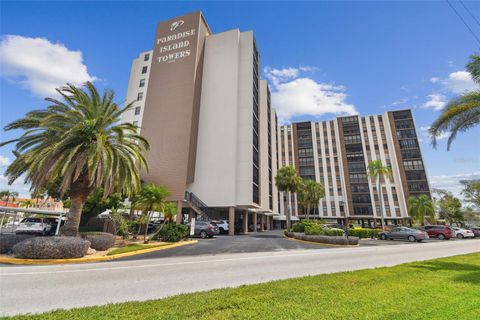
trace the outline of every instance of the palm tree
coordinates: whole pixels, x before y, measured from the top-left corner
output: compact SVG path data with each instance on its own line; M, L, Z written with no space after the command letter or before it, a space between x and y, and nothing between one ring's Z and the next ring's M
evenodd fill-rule
M437 138L446 133L450 133L447 144L447 150L449 150L452 142L460 132L464 132L471 128L480 125L480 91L479 89L467 92L449 102L444 109L438 118L430 127L429 132L433 146L437 147ZM471 60L466 67L474 82L480 85L480 55L471 55Z
M423 194L417 197L415 196L410 196L408 200L408 210L411 217L416 221L420 221L424 226L427 218L431 221L433 221L435 217L435 211L433 203L431 199L427 195Z
M140 192L136 197L136 200L134 204L135 207L141 210L146 218L146 223L144 227L144 242L148 243L147 237L148 229L148 225L150 221L152 215L154 211L161 212L165 207L165 200L170 194L166 187L153 184L148 184L143 186Z
M310 219L310 212L311 208L315 208L318 204L321 198L325 196L325 191L323 185L313 180L309 179L303 181L299 190L299 196L300 200L305 207L306 205L307 211L307 219Z
M277 174L275 178L275 183L279 191L283 192L287 192L288 198L287 223L287 231L290 232L291 222L291 192L296 193L301 185L302 180L293 166L285 166L278 170Z
M101 96L92 83L87 82L82 89L69 84L56 90L63 100L45 98L50 104L46 109L31 111L25 117L6 125L5 130L24 129L25 133L16 139L1 143L0 146L16 142L14 153L16 158L5 171L10 184L23 174L26 176L25 182L31 184L32 193L44 188L58 178L62 179L57 190L63 195L68 191L71 201L68 219L62 229L63 235L76 236L78 232L82 208L88 196L98 188L103 187L105 197L114 192L118 192L128 196L140 189L140 169L147 166L144 154L149 148L148 142L137 133L138 126L128 123L119 123L122 114L133 107L133 103L120 108L114 101L114 93L108 89Z
M34 201L33 201L29 199L22 201L21 204L23 206L26 208L27 208L31 207L35 205Z
M8 203L11 197L13 203L14 202L15 202L16 197L18 197L19 193L14 191L5 190L0 192L0 197L5 198L6 206L8 206Z
M392 176L392 169L388 166L384 166L381 160L374 160L369 162L368 167L368 174L371 179L372 184L376 181L377 190L379 197L379 201L381 205L381 222L382 230L384 230L384 209L383 192L380 183L381 179L385 180Z

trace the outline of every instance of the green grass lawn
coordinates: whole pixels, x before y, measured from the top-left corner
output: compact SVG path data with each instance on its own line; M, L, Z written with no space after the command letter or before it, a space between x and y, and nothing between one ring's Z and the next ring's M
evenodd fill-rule
M108 252L107 256L115 255L123 253L141 250L151 248L164 246L167 244L129 244L126 246L114 249Z
M437 319L480 319L480 253L474 254L400 265L393 267L306 277L247 286L233 289L222 289L199 293L180 295L165 299L142 302L134 302L53 312L35 316L14 317L17 319L167 319L360 319L405 320L420 319L424 320ZM178 282L182 287L189 284Z

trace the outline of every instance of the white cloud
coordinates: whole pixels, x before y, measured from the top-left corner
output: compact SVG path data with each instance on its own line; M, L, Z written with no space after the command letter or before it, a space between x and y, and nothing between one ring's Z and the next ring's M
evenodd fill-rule
M358 114L354 106L346 102L347 95L343 86L339 86L327 83L320 83L310 78L304 76L302 73L309 72L314 72L319 69L315 67L303 66L304 67L292 68L274 69L268 66L264 70L265 77L269 80L272 86L272 105L276 110L281 123L289 120L294 116L306 115L319 116L330 113L338 115L346 115Z
M426 138L429 143L431 141L431 137L428 131L430 128L430 126L421 126L420 129L424 138ZM451 133L449 132L442 132L437 138L436 136L436 140L441 140L445 139L449 137ZM420 139L422 143L424 140L424 139Z
M465 71L455 71L457 72L450 73L448 77L442 81L443 84L447 90L455 94L460 94L471 90L478 89L478 85L473 81L469 72Z
M463 188L459 181L462 180L467 180L480 179L480 171L476 171L478 172L449 175L444 175L430 176L429 181L432 187L438 189L444 189L449 191L453 193L456 197L461 197L461 192Z
M0 155L0 167L4 167L9 165L11 162L11 160L7 157Z
M391 103L387 105L381 106L381 108L389 108L394 107L407 103L410 99L408 97L404 97Z
M422 108L428 109L432 109L436 111L442 110L445 106L447 102L447 99L445 95L436 93L437 94L431 94L427 96L429 100L422 105Z
M440 78L438 77L431 77L430 80L431 83L438 83L440 80Z
M11 185L8 184L8 180L4 175L0 175L0 191L6 190L18 192L19 193L19 197L24 198L29 198L30 196L30 186L25 184L24 183L24 177L20 177Z
M67 83L72 83L77 85L82 84L87 81L93 81L97 79L88 73L87 68L83 63L82 51L72 51L67 48L61 43L53 43L45 38L33 38L14 35L6 35L1 38L0 45L0 53L1 59L2 75L8 79L25 87L35 94L43 97L56 94L54 89Z

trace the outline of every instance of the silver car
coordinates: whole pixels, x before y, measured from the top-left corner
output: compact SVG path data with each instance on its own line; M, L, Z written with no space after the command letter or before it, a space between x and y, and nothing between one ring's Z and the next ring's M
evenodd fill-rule
M406 227L396 227L389 231L381 232L378 237L382 240L395 240L393 239L402 240L407 240L411 242L416 242L414 241L420 242L429 239L428 234L424 231Z

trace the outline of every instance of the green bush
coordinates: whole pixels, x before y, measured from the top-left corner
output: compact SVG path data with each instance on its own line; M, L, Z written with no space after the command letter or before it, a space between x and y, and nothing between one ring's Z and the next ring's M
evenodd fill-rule
M325 231L321 224L306 224L304 229L305 231L303 232L307 235L323 235Z
M299 222L297 223L295 223L292 227L292 231L294 232L303 233L305 230L305 225L303 223Z
M328 229L324 229L324 235L331 236L343 236L344 234L344 230L337 228L326 228Z
M378 234L382 231L379 229L378 229L358 228L353 228L355 229L349 229L348 233L349 233L350 236L353 236L361 238L378 238Z
M188 237L189 227L185 225L179 224L175 224L171 223L173 224L167 224L160 228L158 230L155 234L153 238L157 240L159 240L167 242L177 242Z
M295 232L301 233L305 232L305 226L309 225L309 226L313 225L315 226L320 225L321 227L324 223L324 221L322 220L302 220L302 221L295 223L292 227L292 231Z

